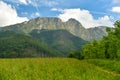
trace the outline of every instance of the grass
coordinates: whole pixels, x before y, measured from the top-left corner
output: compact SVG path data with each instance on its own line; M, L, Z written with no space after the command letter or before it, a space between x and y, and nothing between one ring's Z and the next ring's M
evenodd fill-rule
M119 80L120 78L119 76L110 74L101 70L97 69L99 68L95 66L87 63L87 61L81 61L76 59L66 58L28 58L24 59L0 59L0 80Z
M109 60L107 59L92 59L94 60L90 59L92 60L87 60L87 62L95 65L103 68L103 69L107 69L107 70L115 72L119 74L120 74L120 60L118 59Z

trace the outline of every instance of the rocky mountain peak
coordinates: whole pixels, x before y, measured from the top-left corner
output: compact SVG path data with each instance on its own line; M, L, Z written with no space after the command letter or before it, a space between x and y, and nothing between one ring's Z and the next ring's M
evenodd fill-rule
M104 27L98 28L100 27L95 28L85 29L80 22L75 19L72 18L67 21L68 22L64 22L60 19L55 17L38 17L40 18L33 19L29 21L19 24L9 26L1 28L0 30L8 30L22 33L29 34L31 31L36 29L37 31L37 29L40 30L45 30L43 29L47 30L45 29L50 30L56 30L63 29L68 31L74 35L88 41L90 41L94 39L101 39L103 35L106 35L106 28Z
M73 18L71 18L67 21L69 22L73 22L78 23L80 24L81 23L77 20Z

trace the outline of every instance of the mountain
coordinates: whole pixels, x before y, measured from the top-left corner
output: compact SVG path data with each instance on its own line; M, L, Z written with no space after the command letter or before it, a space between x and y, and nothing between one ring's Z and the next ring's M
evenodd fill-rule
M74 19L70 19L66 22L62 22L62 20L58 18L35 18L37 19L33 19L27 22L25 22L18 24L4 27L0 29L2 31L11 30L9 31L14 31L18 33L21 33L28 34L32 31L36 29L39 30L46 29L51 30L55 30L64 29L68 31L74 35L87 41L90 41L94 39L101 39L103 35L107 35L106 31L106 27L96 28L85 29L82 25L81 23Z
M60 52L65 54L66 56L67 54L68 53L72 51L75 51L80 48L88 42L80 38L75 36L66 30L60 29L62 30L45 30L47 29L40 30L34 29L36 30L31 31L30 35L36 39L38 39L42 42L44 42L51 46L53 48L57 50L57 51L61 51Z
M16 33L11 31L4 31L0 32L0 57L10 57L8 58L13 57L55 57L59 56L60 57L65 56L59 52L56 50L55 50L44 43L42 43L39 41L29 36L28 36L21 34Z
M99 27L91 28L87 29L90 35L89 40L91 41L95 39L97 40L101 40L103 37L104 36L108 35L107 34L107 33L106 29L109 27L105 26L97 26Z
M94 40L95 39L100 40L105 35L107 35L106 28L108 27L102 26L87 29L83 27L81 23L74 19L70 19L66 22L62 22L62 20L58 18L37 18L26 22L21 23L0 28L0 57L50 57L60 57L67 56L69 52L80 50L83 45L84 45L90 41Z

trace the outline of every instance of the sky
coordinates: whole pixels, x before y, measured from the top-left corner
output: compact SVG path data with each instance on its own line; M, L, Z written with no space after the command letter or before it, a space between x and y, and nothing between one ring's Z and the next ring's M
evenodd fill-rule
M19 23L33 19L39 17L57 17L61 19L64 22L68 21L71 18L73 18L77 20L86 28L101 26L106 26L113 27L113 25L116 20L120 20L120 0L0 0L0 27L2 27Z

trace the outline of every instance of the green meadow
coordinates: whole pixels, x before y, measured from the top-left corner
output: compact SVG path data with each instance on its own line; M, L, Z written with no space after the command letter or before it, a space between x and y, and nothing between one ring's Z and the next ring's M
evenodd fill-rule
M79 60L71 58L23 58L18 59L0 59L0 80L119 80L120 78L119 73L118 73L112 69L107 67L106 68L104 63L107 63L107 65L111 65L112 63L108 61L107 60L103 63L103 60L101 61L104 65L95 64L95 62L88 60ZM119 65L115 64L115 65L119 67ZM116 67L112 67L115 68L117 71L117 68ZM99 60L97 61L100 62ZM118 61L119 62L120 64L120 61ZM117 61L116 62L117 64Z
M95 65L101 67L106 70L111 71L120 75L120 60L118 59L110 59L112 60L104 59L92 59L90 60L86 60L87 62Z

